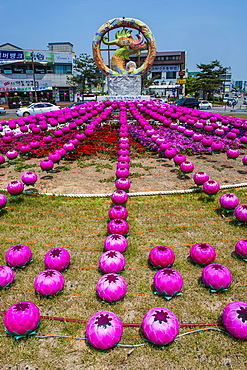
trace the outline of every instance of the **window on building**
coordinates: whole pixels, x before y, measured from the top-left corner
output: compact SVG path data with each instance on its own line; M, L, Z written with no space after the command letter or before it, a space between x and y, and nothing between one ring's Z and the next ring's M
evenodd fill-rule
M152 78L161 79L161 72L152 72Z
M176 79L176 72L170 71L168 72L166 72L166 79Z
M68 74L72 73L72 66L70 65L55 65L55 74Z
M180 60L180 56L179 55L176 55L172 56L165 56L165 60Z

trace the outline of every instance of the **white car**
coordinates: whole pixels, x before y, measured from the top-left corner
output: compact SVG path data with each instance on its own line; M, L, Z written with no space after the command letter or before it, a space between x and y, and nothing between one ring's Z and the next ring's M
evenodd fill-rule
M201 100L203 101L199 101L199 108L200 110L207 109L212 109L212 104L209 102L205 100Z
M46 102L40 102L38 103L33 103L27 107L23 107L16 110L17 117L18 116L22 116L26 117L30 115L41 114L45 112L48 112L58 110L60 109L60 106L57 106L53 104Z
M4 107L0 107L0 114L6 114L6 111Z

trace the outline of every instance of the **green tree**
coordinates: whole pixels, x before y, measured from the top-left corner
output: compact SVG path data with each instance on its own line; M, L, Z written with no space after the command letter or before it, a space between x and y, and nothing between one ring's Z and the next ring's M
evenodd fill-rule
M100 73L95 63L93 58L91 58L88 54L84 53L82 53L75 60L73 68L76 73L71 77L68 77L67 80L70 86L77 87L79 91L83 94L87 89L91 90L92 86L97 86L100 81Z
M222 67L222 66L218 60L215 60L208 64L197 64L197 68L201 69L200 70L197 75L194 82L193 83L194 87L193 85L195 91L199 91L201 90L203 94L203 98L206 99L208 94L212 94L218 91L218 90L222 85L223 81L222 80L222 76L226 75L227 68Z
M199 91L198 93L197 88L198 88L196 83L198 78L189 76L189 77L186 78L185 93L187 95L192 95L196 97L199 96Z
M147 90L157 78L158 77L151 77L152 73L150 71L141 76L141 88L142 92L145 90Z

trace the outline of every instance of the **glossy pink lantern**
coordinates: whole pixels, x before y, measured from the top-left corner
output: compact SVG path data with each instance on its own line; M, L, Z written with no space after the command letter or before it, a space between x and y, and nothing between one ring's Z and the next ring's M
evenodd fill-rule
M98 282L96 288L97 295L104 301L111 302L119 301L123 298L127 291L127 285L123 277L115 273L109 273L104 275L98 280Z
M0 210L3 208L5 208L7 201L7 197L5 195L1 194L0 195Z
M220 206L228 211L233 210L238 206L239 202L239 201L238 197L234 194L230 193L225 193L227 194L223 194L219 199Z
M107 229L109 234L116 234L127 235L129 231L129 225L127 221L123 219L114 219L108 222Z
M46 269L54 269L59 271L63 271L67 269L69 267L70 261L70 256L69 252L65 249L60 247L56 247L58 248L54 248L47 252L44 258L44 264Z
M185 161L181 163L180 166L180 170L184 173L189 173L193 172L194 168L194 164L192 162L188 161Z
M190 250L190 257L193 262L199 265L204 266L214 262L216 257L216 253L214 248L209 244L205 243L197 243L193 245Z
M40 166L43 172L44 171L48 172L51 171L53 169L54 165L53 161L49 159L44 159L46 160L43 160L40 162Z
M29 171L25 173L24 173L21 178L23 183L28 186L30 185L34 185L36 182L38 178L37 174L33 172Z
M10 182L7 186L7 190L9 194L13 196L17 196L21 194L23 192L24 188L24 184L22 182L18 181L15 180L15 181Z
M201 276L203 284L213 292L226 291L229 287L231 284L232 280L232 276L230 270L224 266L220 264L210 264L205 267L204 268L202 272L202 276Z
M247 165L247 155L246 155L242 157L242 161L243 165ZM246 139L247 139L247 138L246 137Z
M236 338L243 339L247 339L247 303L239 301L235 301L228 304L224 309L222 315L222 321L225 328L228 332Z
M4 317L4 324L6 333L18 339L28 335L32 335L35 334L38 327L40 323L40 314L39 309L36 305L31 302L27 301L23 301L14 304L10 306L6 313Z
M115 181L115 185L118 190L121 190L128 191L131 185L131 183L129 179L127 178L119 178Z
M5 161L5 157L2 155L0 155L0 165L4 163Z
M18 157L18 152L15 150L10 150L6 152L6 156L9 160L13 160Z
M8 266L0 265L0 289L4 288L8 288L13 283L15 275L13 269Z
M147 340L154 344L159 346L163 346L168 344L174 341L179 332L179 323L177 318L175 314L166 308L162 307L156 307L149 310L145 315L142 321L141 325L143 333Z
M126 238L122 235L118 234L112 234L108 236L107 236L104 241L104 248L106 251L113 250L120 251L118 252L124 253L126 250L128 246L128 242Z
M128 198L128 194L123 190L115 190L111 195L111 199L114 204L118 205L125 204L127 202Z
M235 159L240 155L240 151L237 149L228 149L226 153L228 159Z
M206 172L202 171L201 171L194 173L193 178L193 179L196 185L201 186L199 185L203 185L203 183L209 180L209 176Z
M247 240L240 240L236 243L235 248L235 252L238 257L246 261L247 261Z
M40 272L36 277L34 281L34 288L36 293L41 296L47 297L51 297L56 295L63 291L64 285L64 278L62 274L58 271L53 269L47 269L47 270Z
M163 268L170 267L173 265L175 258L175 254L172 249L166 246L157 246L153 248L152 248L149 254L149 261L155 269L156 268Z
M100 311L91 316L86 326L86 337L88 342L94 347L100 350L106 350L111 348L115 346L120 341L122 334L123 330L123 326L121 321L117 315L109 311Z
M166 268L159 270L154 276L153 283L156 290L155 293L164 297L168 300L176 296L181 294L181 290L183 285L183 280L181 274L177 271L171 268Z
M182 163L186 161L186 156L182 154L176 154L173 158L174 163L177 167L178 166Z
M247 204L243 204L238 206L237 206L234 212L235 217L241 222L239 223L242 223L247 222Z
M220 185L217 181L213 180L209 180L205 182L204 181L202 188L205 193L210 196L212 196L216 194L220 189Z
M23 268L32 261L32 253L29 247L25 245L21 244L11 246L7 251L6 254L6 261L7 265L14 268L16 267Z
M108 210L108 215L110 219L117 219L115 218L121 219L125 219L125 221L128 217L128 212L126 208L120 205L116 206L111 207L109 211Z
M125 259L122 253L119 252L114 250L110 250L102 254L99 260L99 267L102 271L104 273L117 273L121 272L124 268L126 263Z

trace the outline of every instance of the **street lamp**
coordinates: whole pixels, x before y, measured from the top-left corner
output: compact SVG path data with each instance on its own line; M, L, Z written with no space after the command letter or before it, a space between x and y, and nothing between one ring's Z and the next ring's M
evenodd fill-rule
M35 101L37 104L38 100L37 96L36 83L35 73L34 66L34 54L33 50L30 54L32 59L32 65L33 77L34 91Z

